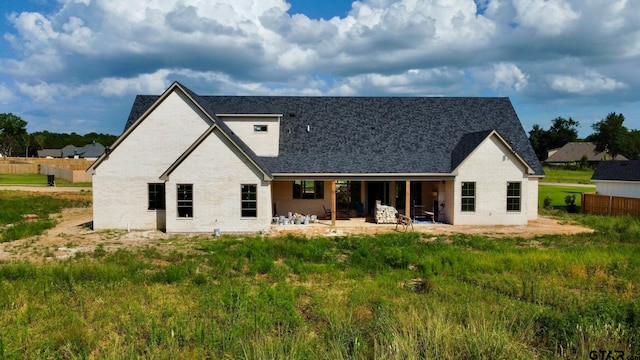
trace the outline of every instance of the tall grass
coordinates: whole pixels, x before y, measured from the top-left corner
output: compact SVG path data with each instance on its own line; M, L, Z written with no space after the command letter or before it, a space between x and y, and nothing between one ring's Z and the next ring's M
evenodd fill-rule
M589 358L590 350L623 350L627 356L639 354L640 304L640 252L635 240L639 236L640 220L630 218L621 223L614 219L575 216L573 220L591 224L599 230L592 234L540 237L533 239L496 239L467 235L437 236L408 233L328 238L308 238L296 236L271 237L170 238L174 250L166 250L168 243L137 250L120 250L111 253L104 250L65 261L36 265L28 263L7 263L0 265L0 353L5 358L133 358L187 358L422 359L426 358L471 359Z

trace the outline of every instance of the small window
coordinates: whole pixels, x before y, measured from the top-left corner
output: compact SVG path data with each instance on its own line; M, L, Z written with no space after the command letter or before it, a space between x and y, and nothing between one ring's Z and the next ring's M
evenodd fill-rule
M267 132L268 128L268 126L266 125L254 125L254 131L257 132Z
M293 199L324 199L324 181L302 180L297 180L293 182Z
M475 198L476 194L475 187L475 182L462 182L462 189L461 193L462 197L461 202L461 212L475 212Z
M241 217L257 217L257 185L253 184L242 184L241 187Z
M193 184L177 184L177 207L178 217L183 218L193 218Z
M507 187L507 211L512 211L516 212L521 210L521 182L508 182Z
M148 210L163 210L166 208L165 197L165 183L148 183Z

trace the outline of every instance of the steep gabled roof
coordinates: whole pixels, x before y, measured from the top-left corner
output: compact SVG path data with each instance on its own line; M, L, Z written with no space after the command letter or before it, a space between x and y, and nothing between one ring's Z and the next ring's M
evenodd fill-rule
M640 182L640 160L613 160L609 161L604 161L600 162L591 179L594 181L636 181Z
M494 129L533 171L533 175L543 176L544 172L532 149L525 132L508 98L477 98L473 97L455 98L429 97L307 97L285 96L200 96L193 94L197 102L213 117L217 114L284 114L280 122L280 134L279 155L275 157L259 157L258 163L273 174L449 174L470 152L465 140L477 140ZM130 120L138 118L148 110L145 106L156 101L158 96L137 96L126 129L135 124ZM220 122L221 129L225 127L224 122Z
M534 171L518 153L514 151L508 142L495 130L483 131L464 135L454 150L452 156L452 171L455 171L473 152L483 142L489 137L494 136L510 151L514 153L515 157L526 167L529 173L533 173Z

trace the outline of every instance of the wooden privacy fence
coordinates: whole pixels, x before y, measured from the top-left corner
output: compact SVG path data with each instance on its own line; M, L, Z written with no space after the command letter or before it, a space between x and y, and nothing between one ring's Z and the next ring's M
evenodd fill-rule
M616 215L614 216L631 215L640 216L640 198L634 198L604 195L587 193L583 193L581 207L583 213L598 215Z

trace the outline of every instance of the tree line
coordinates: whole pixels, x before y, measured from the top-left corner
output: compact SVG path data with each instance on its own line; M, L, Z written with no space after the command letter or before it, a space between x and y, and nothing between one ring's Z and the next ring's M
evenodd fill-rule
M105 146L110 146L118 137L114 135L93 132L82 135L73 132L69 134L63 133L55 133L47 131L42 131L34 132L29 134L26 129L28 123L18 116L11 113L2 113L0 116L0 153L4 156L23 156L30 157L37 156L37 151L44 149L60 149L68 145L73 145L79 147L84 146L93 142L97 142Z
M548 150L559 148L570 142L584 141L594 143L596 152L604 152L608 155L610 159L615 159L619 155L635 160L640 159L640 130L633 129L629 130L623 125L625 118L623 114L617 114L614 112L608 114L605 118L597 122L592 125L593 133L582 140L578 138L578 132L579 122L569 118L558 117L553 120L551 125L548 129L544 129L536 123L529 133L529 139L534 150L539 160L543 161L547 159Z

